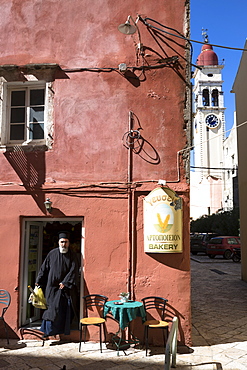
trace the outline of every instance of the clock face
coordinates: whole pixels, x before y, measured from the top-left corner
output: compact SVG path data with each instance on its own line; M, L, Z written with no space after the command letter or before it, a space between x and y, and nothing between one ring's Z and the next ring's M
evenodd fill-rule
M218 126L219 122L219 120L217 116L213 114L208 115L205 119L206 125L210 128L216 128Z

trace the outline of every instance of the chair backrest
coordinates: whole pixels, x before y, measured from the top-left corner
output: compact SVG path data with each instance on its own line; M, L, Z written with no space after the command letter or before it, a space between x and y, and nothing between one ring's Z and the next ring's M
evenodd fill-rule
M152 310L152 313L155 312L159 314L162 321L163 319L164 321L166 304L168 300L164 298L155 296L149 296L144 298L143 297L142 301L146 312Z
M0 289L0 307L4 307L2 309L2 313L0 317L3 318L4 315L10 304L11 300L10 293L7 291L3 289Z
M97 310L98 315L102 317L103 313L104 306L108 299L106 296L97 294L90 294L92 295L87 295L83 297L85 304L85 311L87 318L89 315L89 311L91 311L95 314L96 311ZM96 310L95 309L93 308L96 308Z

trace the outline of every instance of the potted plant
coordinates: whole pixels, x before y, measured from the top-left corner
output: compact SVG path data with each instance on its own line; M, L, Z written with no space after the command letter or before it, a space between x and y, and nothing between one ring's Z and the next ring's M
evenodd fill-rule
M127 292L122 292L122 294L121 292L119 296L121 300L121 302L128 302L129 297L129 293Z

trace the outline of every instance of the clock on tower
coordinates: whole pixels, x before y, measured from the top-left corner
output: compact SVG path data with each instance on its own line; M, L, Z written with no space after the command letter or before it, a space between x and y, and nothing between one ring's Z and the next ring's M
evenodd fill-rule
M205 120L206 124L209 128L216 128L219 124L219 120L217 116L213 114L208 114L210 115L206 116Z

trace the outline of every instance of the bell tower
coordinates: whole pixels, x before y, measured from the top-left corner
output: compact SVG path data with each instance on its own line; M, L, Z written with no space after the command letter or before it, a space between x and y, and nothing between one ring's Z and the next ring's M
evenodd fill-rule
M222 73L223 65L219 64L217 55L214 51L212 46L208 42L208 36L204 32L204 43L202 47L196 63L197 67L193 75L194 80L193 97L194 106L193 109L193 125L192 132L194 151L194 165L191 171L191 217L195 219L203 215L213 214L222 208L222 185L223 175L222 171L223 163L223 143L225 136L225 119L224 110L225 112L224 102Z

